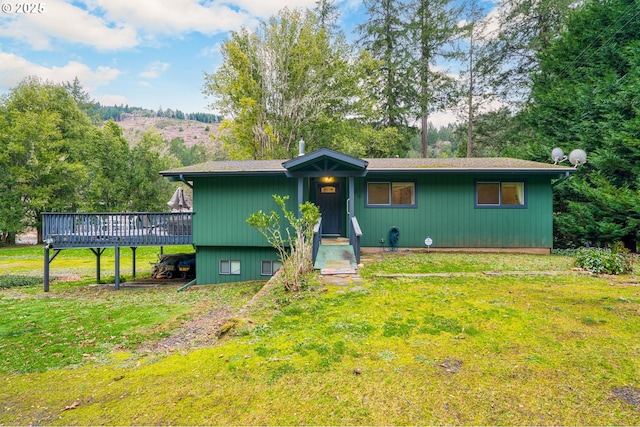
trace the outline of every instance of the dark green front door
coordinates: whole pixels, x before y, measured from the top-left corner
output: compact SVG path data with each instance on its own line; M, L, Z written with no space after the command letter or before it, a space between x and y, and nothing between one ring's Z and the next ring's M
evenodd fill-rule
M316 189L316 203L318 206L322 215L322 225L323 235L340 235L340 208L341 188L340 183L318 183Z

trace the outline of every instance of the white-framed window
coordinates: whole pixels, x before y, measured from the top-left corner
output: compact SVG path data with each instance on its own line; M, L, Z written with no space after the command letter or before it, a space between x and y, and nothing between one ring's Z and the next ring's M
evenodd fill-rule
M376 182L372 181L367 183L367 196L366 205L372 207L416 207L416 199L415 182L395 181L382 181Z
M230 260L222 259L219 263L219 275L241 275L241 262L238 260Z
M262 260L261 263L261 275L264 276L273 276L278 269L282 266L282 262L278 260Z
M527 206L526 197L526 187L525 182L521 181L476 181L475 202L476 207L511 208L524 208Z

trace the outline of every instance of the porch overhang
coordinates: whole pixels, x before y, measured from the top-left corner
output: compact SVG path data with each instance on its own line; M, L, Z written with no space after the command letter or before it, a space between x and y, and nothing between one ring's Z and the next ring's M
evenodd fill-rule
M295 178L308 177L321 177L325 176L342 177L364 177L367 173L368 161L358 158L326 148L323 148L313 152L287 161L282 163L287 177Z

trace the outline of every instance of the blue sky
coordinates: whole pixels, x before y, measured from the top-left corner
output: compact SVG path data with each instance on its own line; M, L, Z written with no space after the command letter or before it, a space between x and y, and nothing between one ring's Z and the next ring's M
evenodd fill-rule
M155 0L151 1L121 0L97 0L75 1L51 0L36 4L42 5L41 9L28 13L18 9L20 3L2 0L0 14L0 93L5 93L27 75L35 75L55 83L71 81L77 76L83 86L93 98L105 105L123 104L153 109L164 108L180 109L184 112L210 112L206 108L208 101L201 93L204 72L213 72L221 63L219 46L229 32L243 27L255 28L258 21L276 14L284 7L295 8L313 7L316 0ZM357 2L343 2L342 8L345 19L352 19L359 7Z
M93 0L75 1L49 0L39 3L28 3L37 6L30 10L22 10L18 1L0 0L0 94L4 94L26 76L35 75L55 83L70 81L77 77L90 96L104 105L127 105L152 109L165 108L179 109L185 112L211 112L207 107L209 102L201 92L205 72L211 73L222 63L219 46L229 33L242 27L255 28L258 21L276 14L284 7L295 8L313 8L316 0ZM342 25L347 35L352 32L354 24L361 20L364 12L360 0L342 0L340 4Z

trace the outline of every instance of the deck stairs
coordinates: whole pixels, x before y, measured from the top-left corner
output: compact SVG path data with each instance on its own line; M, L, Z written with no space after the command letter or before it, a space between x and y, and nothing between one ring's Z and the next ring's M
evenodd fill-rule
M322 275L353 274L357 274L357 266L353 246L349 244L348 239L342 238L323 238L316 257L314 268L320 270Z

